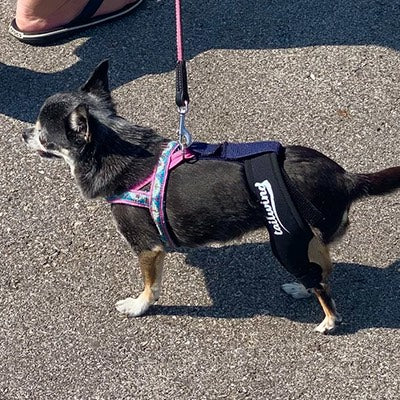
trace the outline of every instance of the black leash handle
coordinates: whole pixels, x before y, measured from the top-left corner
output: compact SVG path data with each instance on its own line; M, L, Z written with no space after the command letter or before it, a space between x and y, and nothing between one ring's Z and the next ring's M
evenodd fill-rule
M177 59L176 70L176 103L178 107L179 117L178 139L181 150L191 145L192 141L192 136L185 126L185 116L188 111L189 101L186 64L183 53L183 39L181 17L181 0L175 0L176 28Z
M187 79L187 75L186 64L185 60L177 61L176 68L176 103L179 108L186 108L188 105L190 100L189 97Z

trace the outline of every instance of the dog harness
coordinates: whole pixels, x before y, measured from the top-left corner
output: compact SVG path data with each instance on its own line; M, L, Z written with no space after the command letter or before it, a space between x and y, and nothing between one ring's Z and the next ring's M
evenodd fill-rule
M169 231L165 209L165 192L170 171L186 160L193 159L208 159L243 162L248 185L253 195L265 212L266 224L269 234L272 251L282 265L302 283L307 288L317 287L321 283L322 271L320 266L311 262L308 257L308 249L310 241L314 236L309 226L298 212L298 208L308 222L317 225L323 220L323 216L298 190L282 168L284 157L284 149L279 142L269 141L265 142L209 144L198 142L193 143L190 147L182 149L178 142L172 141L166 145L152 174L140 183L134 185L127 191L121 194L107 198L108 203L121 204L148 208L161 237L162 241L172 247L177 247ZM296 201L295 205L292 199Z
M106 198L109 203L118 204L123 204L132 206L148 208L161 237L162 241L172 247L177 247L172 239L167 225L164 196L168 179L169 171L184 161L195 156L187 149L181 150L178 142L172 140L166 146L162 152L156 166L151 175L139 183L133 186L125 192L121 194ZM145 187L149 187L148 191Z

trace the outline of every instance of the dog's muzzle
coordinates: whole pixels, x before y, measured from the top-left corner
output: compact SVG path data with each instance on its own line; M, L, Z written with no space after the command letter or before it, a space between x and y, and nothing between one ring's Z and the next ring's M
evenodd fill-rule
M28 143L29 139L31 138L33 134L34 128L27 128L23 130L22 137L25 143Z
M22 136L23 140L31 149L36 151L39 155L40 157L45 158L61 158L61 157L57 155L47 151L42 143L37 138L36 139L34 134L35 130L34 128L27 128L23 131Z

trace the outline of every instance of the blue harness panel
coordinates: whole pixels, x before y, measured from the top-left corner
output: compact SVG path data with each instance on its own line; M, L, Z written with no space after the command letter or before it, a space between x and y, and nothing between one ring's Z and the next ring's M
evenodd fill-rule
M283 150L282 146L279 142L273 141L264 141L260 142L234 143L225 142L221 144L211 144L200 142L194 142L188 149L195 154L198 158L205 159L218 159L230 161L238 160L256 156L265 153L272 153L281 154Z

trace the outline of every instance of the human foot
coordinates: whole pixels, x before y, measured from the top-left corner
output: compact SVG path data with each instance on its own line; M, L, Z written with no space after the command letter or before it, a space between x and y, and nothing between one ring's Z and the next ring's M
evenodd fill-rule
M90 0L68 1L58 0L55 4L48 0L21 0L17 6L17 14L15 19L11 23L9 30L10 34L25 43L36 45L45 45L75 32L81 30L130 14L143 0L102 0Z
M56 1L42 0L25 0L23 1L18 1L15 20L18 27L22 32L39 32L49 30L69 23L80 14L88 2L88 0L70 1L60 0ZM138 1L126 0L104 0L92 17L95 17L113 12L121 9L129 4L135 3Z

